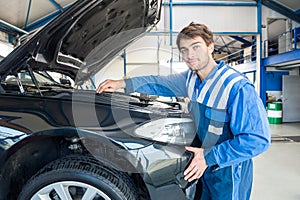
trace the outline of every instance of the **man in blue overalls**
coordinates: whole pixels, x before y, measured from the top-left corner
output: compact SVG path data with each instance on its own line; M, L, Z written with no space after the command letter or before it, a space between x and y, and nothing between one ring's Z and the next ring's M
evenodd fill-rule
M188 64L189 70L183 73L166 76L145 76L122 80L107 80L99 85L96 92L109 91L114 91L121 88L126 88L126 93L137 92L162 96L182 96L190 98L189 107L189 111L197 126L197 134L202 145L198 147L186 147L187 150L193 152L194 156L190 164L184 172L185 179L192 183L199 178L202 184L201 199L226 200L224 199L246 200L250 198L253 175L252 158L265 151L270 146L270 132L265 108L254 87L245 76L228 66L222 61L215 61L213 58L214 45L212 32L203 24L191 23L180 32L177 38L177 45L184 61Z

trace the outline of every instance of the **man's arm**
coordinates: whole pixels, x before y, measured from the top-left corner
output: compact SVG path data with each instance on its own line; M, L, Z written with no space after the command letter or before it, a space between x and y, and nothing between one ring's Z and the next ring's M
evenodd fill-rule
M174 97L174 96L178 97L187 96L187 92L186 83L187 72L179 74L174 74L167 76L143 76L122 80L107 80L101 83L98 87L96 91L100 93L104 91L112 92L122 88L124 88L126 93L130 93L135 92L143 93L151 95L166 96Z
M185 179L191 181L201 177L208 166L218 165L221 168L249 159L265 151L270 146L270 132L265 109L262 102L255 91L252 85L246 84L233 99L233 102L229 110L231 117L230 127L235 137L233 139L225 141L209 149L196 148L192 147L187 147L186 149L195 155L187 169L184 171Z
M105 91L108 92L113 92L117 90L123 88L123 90L126 86L126 84L124 80L106 80L100 84L96 90L97 93L100 93Z
M217 164L220 167L225 167L252 158L265 151L269 147L270 143L270 131L265 108L261 100L258 96L252 85L248 84L242 87L234 98L229 110L231 118L230 125L231 130L234 135L234 139L228 140L221 143L208 150L208 149L204 151L206 161L209 166Z

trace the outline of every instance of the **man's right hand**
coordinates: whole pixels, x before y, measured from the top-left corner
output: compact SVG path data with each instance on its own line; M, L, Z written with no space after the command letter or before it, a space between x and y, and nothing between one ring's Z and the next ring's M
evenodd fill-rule
M194 156L191 162L187 168L184 172L184 179L190 182L192 182L192 181L200 178L204 173L204 172L208 166L206 163L204 156L204 149L195 147L186 147L186 150L194 153Z
M113 92L119 89L127 87L126 86L126 84L124 80L106 80L100 84L96 90L97 93L101 93L105 91L106 92Z

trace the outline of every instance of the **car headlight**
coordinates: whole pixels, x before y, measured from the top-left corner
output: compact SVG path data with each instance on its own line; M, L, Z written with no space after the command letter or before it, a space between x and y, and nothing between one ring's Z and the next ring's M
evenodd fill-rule
M195 127L193 121L189 118L164 118L160 119L147 122L139 126L135 129L135 134L140 137L153 140L156 141L175 144L184 145L190 145L192 142L195 136Z

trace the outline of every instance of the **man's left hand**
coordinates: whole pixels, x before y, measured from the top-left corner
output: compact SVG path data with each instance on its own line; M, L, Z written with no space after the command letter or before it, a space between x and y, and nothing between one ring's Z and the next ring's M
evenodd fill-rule
M190 182L196 179L199 179L203 174L207 166L204 156L204 149L200 148L190 147L186 147L186 150L194 153L194 156L191 162L188 167L184 172L184 179Z

